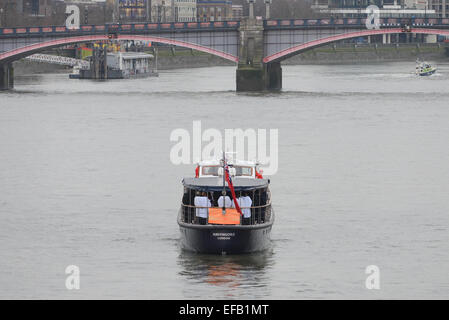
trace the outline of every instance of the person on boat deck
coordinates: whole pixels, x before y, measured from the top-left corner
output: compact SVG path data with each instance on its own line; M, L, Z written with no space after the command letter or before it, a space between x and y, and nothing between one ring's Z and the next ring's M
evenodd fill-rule
M226 195L226 196L221 195L218 200L218 207L222 207L221 208L224 206L226 208L231 208L232 206L232 202L230 197Z
M237 198L237 202L239 206L241 209L243 215L242 224L244 225L248 225L250 224L251 212L252 201L247 192L241 194L241 196ZM235 209L235 205L233 202L233 206Z
M196 217L198 218L199 224L203 225L207 224L208 210L209 207L211 207L211 202L207 196L206 192L197 192L197 196L195 196L194 201L194 203L195 207L199 207L201 208L196 208Z

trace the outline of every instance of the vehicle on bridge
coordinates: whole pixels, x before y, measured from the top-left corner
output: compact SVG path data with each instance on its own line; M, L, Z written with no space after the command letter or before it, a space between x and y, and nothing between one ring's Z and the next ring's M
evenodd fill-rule
M184 194L178 216L178 224L180 228L182 248L191 251L212 254L235 254L256 252L267 249L270 245L270 235L274 219L274 214L271 203L271 194L269 188L270 179L264 179L258 171L256 162L227 160L224 155L221 160L203 161L198 164L195 177L183 178Z

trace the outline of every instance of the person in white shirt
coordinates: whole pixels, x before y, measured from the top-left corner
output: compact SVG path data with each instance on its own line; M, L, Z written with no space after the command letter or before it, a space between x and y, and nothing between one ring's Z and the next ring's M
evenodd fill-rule
M250 197L249 197L247 193L242 193L241 197L237 198L237 201L242 212L243 216L242 224L250 224L251 212L252 201ZM233 202L233 207L235 207L234 203Z
M198 218L199 224L205 225L207 222L208 214L208 210L211 206L211 202L208 198L206 192L198 192L194 199L194 203L195 207L199 207L201 208L196 208L196 217Z
M227 196L223 196L223 195L219 197L218 202L218 206L221 208L223 208L223 206L226 208L230 208L234 205L233 204L230 197L226 195Z

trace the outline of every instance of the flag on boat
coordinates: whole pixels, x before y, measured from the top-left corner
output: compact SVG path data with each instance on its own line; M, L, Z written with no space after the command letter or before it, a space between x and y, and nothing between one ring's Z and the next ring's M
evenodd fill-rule
M237 200L234 188L231 177L229 171L229 167L227 163L225 165L225 177L229 187L231 191L231 193L235 206L236 209L241 216L242 214L242 212Z

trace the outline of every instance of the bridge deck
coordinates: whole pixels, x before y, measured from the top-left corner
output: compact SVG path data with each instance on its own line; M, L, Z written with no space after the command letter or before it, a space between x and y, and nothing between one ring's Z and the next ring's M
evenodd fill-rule
M17 38L20 37L27 37L39 35L56 36L65 36L101 34L113 34L118 33L122 34L155 33L189 32L208 31L214 31L237 30L240 25L240 21L222 21L218 22L190 22L168 23L147 23L125 24L88 25L81 25L79 29L69 29L63 26L29 27L7 28L0 28L0 38L11 37Z
M39 35L60 36L68 35L97 34L112 34L116 33L125 34L148 33L155 32L159 33L168 32L187 32L210 31L239 30L240 25L240 21L233 20L231 21L198 22L146 23L122 24L88 25L83 25L78 29L69 29L63 26L28 27L6 28L0 28L0 38L9 37L27 37ZM344 18L340 19L328 18L321 19L295 19L263 20L264 30L283 29L307 29L335 27L358 28L365 26L365 19L361 18ZM380 27L391 27L400 26L406 24L417 27L428 27L449 28L449 18L380 18Z

